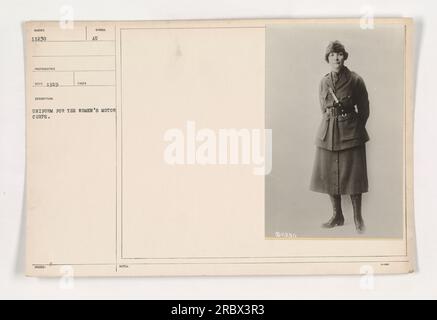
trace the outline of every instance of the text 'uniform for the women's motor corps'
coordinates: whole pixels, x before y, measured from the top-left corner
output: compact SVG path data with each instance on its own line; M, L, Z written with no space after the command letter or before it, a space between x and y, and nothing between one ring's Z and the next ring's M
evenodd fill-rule
M358 232L364 231L364 224L361 213L361 194L368 191L367 169L365 143L370 139L365 127L369 114L369 104L368 95L364 81L359 75L349 69L343 64L348 55L343 45L336 40L328 45L325 55L325 60L332 65L332 71L324 76L320 83L319 92L320 104L323 117L317 134L316 143L317 148L311 182L311 190L329 194L333 208L333 217L322 226L329 228L344 225L344 218L341 207L341 195L350 195L354 211L354 221ZM333 56L339 54L339 58ZM333 61L337 58L341 61Z

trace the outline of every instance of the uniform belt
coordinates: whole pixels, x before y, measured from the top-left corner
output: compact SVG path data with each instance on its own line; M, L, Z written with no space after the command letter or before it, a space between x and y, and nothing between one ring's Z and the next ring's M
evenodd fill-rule
M333 118L342 118L350 116L352 114L356 114L355 109L354 107L328 107L327 110L328 117Z

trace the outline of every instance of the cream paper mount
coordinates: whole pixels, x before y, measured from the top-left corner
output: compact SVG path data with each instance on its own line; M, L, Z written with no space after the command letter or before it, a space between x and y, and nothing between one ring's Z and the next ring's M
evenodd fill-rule
M187 21L72 21L68 23L36 21L25 22L26 96L26 136L27 276L142 276L408 273L415 269L415 253L413 212L412 19L390 18L364 22L357 19L278 19ZM321 118L319 92L320 80L332 70L325 60L326 45L338 39L350 54L344 65L364 79L368 94L370 113L366 126L370 136L366 146L368 189L362 196L362 214L366 227L363 233L356 233L350 199L346 194L341 197L345 224L328 230L320 226L333 214L328 195L311 191L309 187L316 147L314 141Z

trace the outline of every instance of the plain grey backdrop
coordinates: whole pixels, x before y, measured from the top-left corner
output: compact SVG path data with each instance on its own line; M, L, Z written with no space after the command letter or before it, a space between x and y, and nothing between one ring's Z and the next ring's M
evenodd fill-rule
M298 237L354 237L401 238L403 234L403 166L404 82L404 30L402 26L377 26L373 29L361 29L359 24L347 25L320 25L307 26L269 26L266 30L266 128L273 129L273 165L271 174L266 177L266 237L275 237L276 232L293 234ZM355 231L352 208L349 196L342 196L343 213L346 220L344 226L325 230L320 226L332 216L332 208L328 195L310 191L309 187L316 147L314 143L317 129L321 119L318 95L318 88L321 78L331 70L323 57L329 41L340 40L350 55L345 64L349 69L358 73L365 80L370 102L370 116L366 127L371 138L367 145L367 156L369 192L363 194L362 209L367 231L359 236Z

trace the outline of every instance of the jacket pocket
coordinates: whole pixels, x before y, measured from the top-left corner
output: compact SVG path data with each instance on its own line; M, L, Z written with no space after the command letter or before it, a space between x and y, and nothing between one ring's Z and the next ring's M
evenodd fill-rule
M318 132L317 137L322 141L326 139L328 128L329 120L330 119L324 116L321 123L320 123Z
M360 138L363 134L361 126L358 117L355 115L351 114L351 115L342 120L338 120L338 125L340 140L342 141L346 141Z

